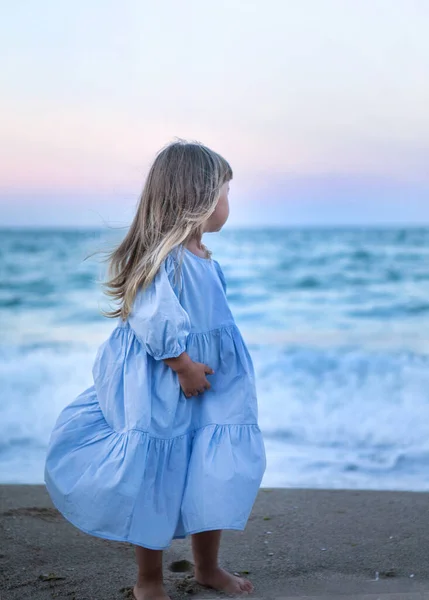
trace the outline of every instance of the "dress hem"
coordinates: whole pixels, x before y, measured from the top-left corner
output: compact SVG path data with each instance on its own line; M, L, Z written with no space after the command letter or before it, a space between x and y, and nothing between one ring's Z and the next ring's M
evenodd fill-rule
M86 534L103 539L132 544L152 550L166 550L171 546L171 542L176 539L184 539L190 535L191 535L208 531L223 530L227 530L244 531L246 525L240 526L211 526L206 528L198 529L187 532L183 535L173 537L169 544L165 546L155 546L143 544L140 542L134 541L129 538L124 538L117 536L106 534L102 534L91 531L84 528L79 525L73 520L61 509L54 499L49 490L45 480L45 485L54 506L67 521L75 527Z

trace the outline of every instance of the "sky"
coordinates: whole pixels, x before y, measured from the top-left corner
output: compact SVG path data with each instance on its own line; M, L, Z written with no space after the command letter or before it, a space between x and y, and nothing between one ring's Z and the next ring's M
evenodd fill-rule
M75 0L71 2L17 0L3 3L0 27L1 84L0 105L0 226L85 226L126 225L132 219L148 168L158 150L177 137L201 141L226 157L233 169L228 226L287 225L350 225L429 224L429 3L425 0L218 0L214 3L202 0Z

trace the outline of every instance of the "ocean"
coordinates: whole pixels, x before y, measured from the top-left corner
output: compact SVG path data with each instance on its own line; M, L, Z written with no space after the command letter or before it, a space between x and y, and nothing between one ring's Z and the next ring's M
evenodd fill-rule
M359 228L273 229L226 229L203 239L223 268L227 281L230 306L254 361L259 402L259 420L267 449L267 468L262 485L276 487L429 491L429 228ZM108 248L124 234L124 230L1 230L0 239L0 483L43 483L44 459L50 432L61 409L92 383L92 365L97 349L114 327L114 321L102 317L99 309L109 306L100 286L107 265L97 256L84 260L90 253Z

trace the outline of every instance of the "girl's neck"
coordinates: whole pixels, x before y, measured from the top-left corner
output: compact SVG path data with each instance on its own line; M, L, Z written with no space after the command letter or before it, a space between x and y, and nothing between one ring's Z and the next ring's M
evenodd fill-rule
M190 239L187 244L185 244L186 248L198 256L202 257L203 258L207 258L207 254L201 241L202 240Z

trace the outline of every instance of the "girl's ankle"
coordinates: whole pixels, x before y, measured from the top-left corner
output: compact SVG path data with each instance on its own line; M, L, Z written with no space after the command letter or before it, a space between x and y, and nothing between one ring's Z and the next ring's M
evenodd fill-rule
M199 564L194 562L194 570L197 572L207 574L212 573L219 569L219 564L217 563L203 563Z
M164 586L163 575L158 573L144 574L137 574L137 587L144 587L148 585L157 585Z

